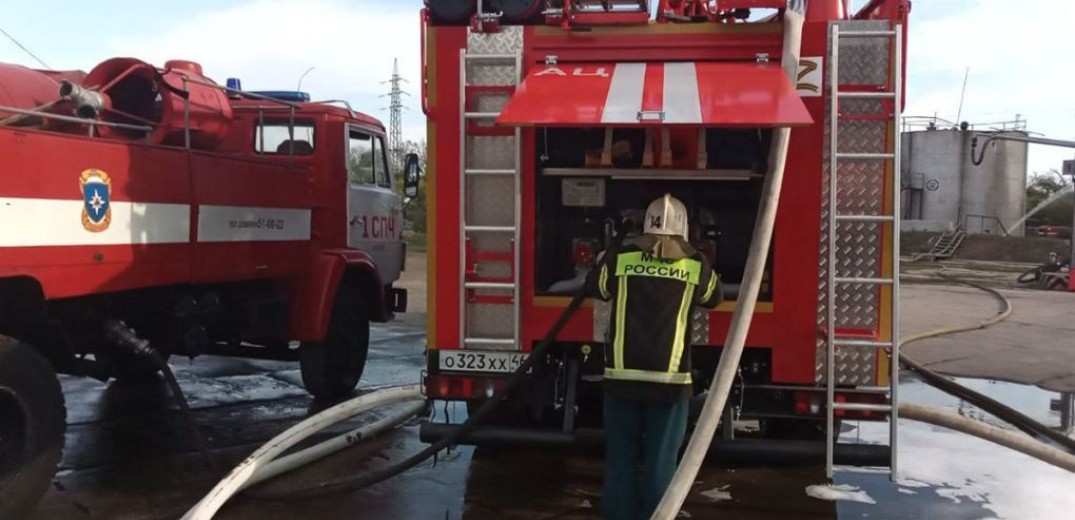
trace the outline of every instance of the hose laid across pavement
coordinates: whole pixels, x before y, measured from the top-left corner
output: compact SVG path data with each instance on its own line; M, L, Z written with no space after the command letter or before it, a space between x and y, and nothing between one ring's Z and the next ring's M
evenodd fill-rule
M358 414L380 406L410 401L426 401L419 384L390 388L368 393L325 410L301 422L274 438L257 450L235 468L197 504L183 516L181 520L210 520L229 499L253 481L264 479L257 476L295 466L299 462L312 460L310 455L325 452L317 447L296 454L285 459L274 467L270 462L290 448L325 428ZM388 417L351 433L356 437L367 438L377 429L384 429L407 419L402 416L415 408L405 408L402 413ZM338 438L327 442L338 444Z
M574 314L581 306L587 295L586 290L591 280L582 286L546 334L517 369L513 372L504 385L494 396L488 399L451 434L426 447L421 451L396 464L377 469L364 474L353 475L322 483L314 487L279 493L271 493L261 492L247 495L257 499L282 502L313 499L358 490L388 479L406 471L431 458L444 449L455 444L488 416L521 385L532 368L538 360L543 358L555 342L556 338Z
M996 400L957 383L927 368L901 353L899 362L905 367L920 375L926 383L957 398L968 402L1014 426L1025 433L1044 437L1064 448L1070 453L1075 454L1075 440L1060 433L1016 410ZM1003 322L1010 318L1014 311L1014 307L1009 299L997 290L989 287L942 274L937 275L944 279L972 287L990 293L1002 303L1004 310L997 315L976 325L945 327L909 336L901 341L901 348L909 344L927 339L988 328Z
M426 402L417 400L409 402L397 411L374 422L321 443L303 450L272 461L258 469L242 487L244 489L306 465L358 443L369 439L383 432L394 428L410 420L426 409Z
M899 405L899 418L923 422L950 429L986 440L1019 452L1060 468L1075 473L1075 455L1058 450L1024 435L997 427L981 421L968 418L951 411L907 403Z

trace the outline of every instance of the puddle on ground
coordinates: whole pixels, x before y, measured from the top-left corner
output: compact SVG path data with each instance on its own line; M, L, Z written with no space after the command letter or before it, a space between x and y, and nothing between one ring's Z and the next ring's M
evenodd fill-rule
M899 454L899 480L895 483L889 481L887 474L840 472L834 482L859 487L876 501L876 506L842 501L838 507L840 518L901 519L936 518L978 520L988 518L1019 520L1068 520L1075 509L1075 475L1022 454L973 437L930 425L905 420L900 423ZM1060 394L1025 385L974 379L957 379L960 383L1004 403L1049 426L1060 428L1060 413L1052 409L1052 401L1061 398ZM900 388L902 401L957 410L964 415L1006 428L1010 427L976 408L908 377ZM888 443L888 425L884 423L858 423L841 435L841 442Z
M957 383L994 399L1048 426L1059 430L1061 426L1061 415L1059 410L1053 410L1053 402L1062 400L1061 394L1030 385L980 379L954 378ZM936 406L956 410L964 415L999 426L1006 426L1003 422L969 404L929 386L912 376L905 376L901 388L901 399L907 402ZM1066 433L1072 434L1071 427Z

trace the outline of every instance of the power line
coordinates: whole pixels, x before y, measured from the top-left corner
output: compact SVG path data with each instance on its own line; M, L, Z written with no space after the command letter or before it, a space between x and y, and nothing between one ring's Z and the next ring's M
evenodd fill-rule
M47 69L51 70L53 69L10 34L1 27L0 28L0 32L22 50Z

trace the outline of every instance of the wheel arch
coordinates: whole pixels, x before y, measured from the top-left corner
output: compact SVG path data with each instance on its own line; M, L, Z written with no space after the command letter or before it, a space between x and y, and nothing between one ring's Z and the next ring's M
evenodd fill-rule
M47 301L43 285L36 278L26 275L14 275L0 278L0 336L6 336L19 341L36 350L48 360L57 372L68 371L74 358L66 337L57 323L49 319Z
M338 290L343 287L350 287L360 291L371 321L382 322L391 320L393 316L386 303L385 288L375 262L368 254L359 250L326 251L318 257L310 274L301 282L295 304L296 312L292 313L293 325L298 341L319 341L325 338Z

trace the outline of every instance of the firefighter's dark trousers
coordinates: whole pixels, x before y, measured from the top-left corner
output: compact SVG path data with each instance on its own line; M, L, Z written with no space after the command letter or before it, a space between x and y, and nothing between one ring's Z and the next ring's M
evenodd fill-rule
M604 423L606 435L606 451L603 498L602 503L605 520L637 520L648 519L660 501L677 468L679 451L684 439L688 414L688 402L687 398L671 403L647 403L615 398L606 394L604 400Z

